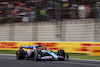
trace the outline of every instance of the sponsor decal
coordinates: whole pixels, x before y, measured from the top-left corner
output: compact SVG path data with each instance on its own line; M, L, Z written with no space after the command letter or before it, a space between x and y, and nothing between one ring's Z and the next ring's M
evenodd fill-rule
M40 44L41 46L50 47L56 47L58 43L35 43L36 45Z
M100 50L93 50L93 52L100 52Z
M15 46L17 46L17 43L15 42L0 42L0 48L20 48Z
M83 51L86 52L91 50L87 47L94 46L100 46L100 44L90 44L86 43L88 44L81 44L80 48L77 48L74 50L79 51Z
M47 47L47 50L51 50L50 49L54 50L58 50L60 48L57 48L56 47L58 43L35 43L36 45L40 45L39 44L44 47ZM53 48L54 46L55 48ZM49 48L50 47L52 48Z
M94 46L90 47L91 49L90 53L88 54L91 56L100 56L100 46Z
M100 46L100 44L82 44L82 46Z
M89 51L88 47L83 47L79 49L81 50L79 51Z
M18 43L12 42L0 42L0 46L16 46L17 44Z
M89 51L88 47L81 47L79 48L75 48L75 51L81 51L85 52Z
M53 50L58 50L60 48L48 48L48 50L52 49Z
M17 49L21 47L0 47L1 48L16 48Z

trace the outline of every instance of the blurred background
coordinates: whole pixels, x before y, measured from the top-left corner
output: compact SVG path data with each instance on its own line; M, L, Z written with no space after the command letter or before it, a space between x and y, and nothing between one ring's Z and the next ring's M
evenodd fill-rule
M58 41L75 42L100 42L100 2L99 2L100 0L0 0L0 41Z

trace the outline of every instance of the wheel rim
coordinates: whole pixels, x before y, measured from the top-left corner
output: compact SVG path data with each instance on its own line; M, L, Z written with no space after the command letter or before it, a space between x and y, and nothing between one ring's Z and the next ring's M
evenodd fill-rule
M34 54L34 59L36 59L36 51Z

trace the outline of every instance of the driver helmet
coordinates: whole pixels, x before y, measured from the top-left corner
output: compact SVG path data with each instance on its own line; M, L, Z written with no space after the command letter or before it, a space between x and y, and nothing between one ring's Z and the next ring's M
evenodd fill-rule
M46 47L43 47L44 50L46 50Z

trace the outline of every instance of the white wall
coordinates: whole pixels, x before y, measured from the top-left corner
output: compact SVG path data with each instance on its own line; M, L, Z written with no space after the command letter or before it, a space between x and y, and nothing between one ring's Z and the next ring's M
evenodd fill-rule
M92 19L84 19L86 20L82 19L81 20L77 20L67 21L66 28L66 41L74 41L87 42L93 42L94 40L94 20Z
M0 41L9 41L9 38L12 38L12 40L17 41L59 41L60 39L58 35L59 34L57 30L59 30L56 28L58 28L55 22L46 21L44 22L29 22L17 23L13 23L14 26L12 27L13 29L11 30L10 26L12 25L10 24L4 24L0 25ZM95 23L94 19L75 19L73 20L67 20L62 22L61 32L61 36L64 41L67 41L74 42L72 41L76 42L74 41L81 42L93 42L94 40L94 21ZM99 36L99 33L98 34Z
M56 27L55 23L50 23L44 22L46 23L39 23L38 26L38 41L57 41L56 34Z
M9 25L7 24L1 24L0 27L0 41L9 41Z

